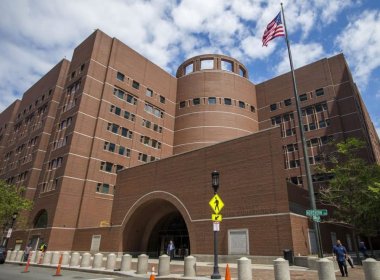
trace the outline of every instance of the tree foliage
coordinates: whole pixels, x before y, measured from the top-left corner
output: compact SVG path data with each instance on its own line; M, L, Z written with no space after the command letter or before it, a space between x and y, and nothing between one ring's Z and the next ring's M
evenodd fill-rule
M337 151L329 159L330 163L319 167L320 172L332 173L333 177L326 185L320 188L320 201L322 204L329 205L334 207L333 217L334 221L350 224L357 233L362 233L368 236L375 235L380 226L380 215L378 215L380 208L380 166L376 164L371 164L365 161L360 155L366 143L355 138L350 138L336 145Z
M11 224L13 213L19 213L24 210L30 210L32 207L32 201L25 199L22 195L25 189L25 188L7 184L4 180L0 180L0 222L4 229L6 226Z

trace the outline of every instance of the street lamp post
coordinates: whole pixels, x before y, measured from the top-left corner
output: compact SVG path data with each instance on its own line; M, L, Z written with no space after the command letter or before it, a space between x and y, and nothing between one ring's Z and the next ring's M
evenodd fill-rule
M214 265L213 274L211 275L211 279L221 279L221 276L219 272L218 262L218 258L217 239L217 235L218 231L214 228ZM219 172L217 171L213 171L211 175L212 175L212 187L214 191L214 194L218 194L217 193L219 186Z
M14 223L16 219L18 214L17 213L13 213L12 218L12 222L10 228L8 230L4 245L5 248L7 248L7 245L9 240L11 236L11 234L13 230Z

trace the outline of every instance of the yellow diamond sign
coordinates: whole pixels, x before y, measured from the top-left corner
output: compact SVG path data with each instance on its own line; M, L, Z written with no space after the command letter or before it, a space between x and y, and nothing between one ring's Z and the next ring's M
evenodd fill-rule
M220 214L212 214L212 221L221 222L222 220L222 215Z
M224 204L220 197L216 194L215 194L211 200L210 199L209 204L215 214L219 214L222 209L224 206Z

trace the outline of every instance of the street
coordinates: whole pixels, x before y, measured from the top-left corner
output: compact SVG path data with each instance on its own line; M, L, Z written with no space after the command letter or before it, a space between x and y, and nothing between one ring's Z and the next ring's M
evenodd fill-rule
M23 273L25 266L16 265L12 264L4 264L0 266L0 280L37 280L35 279L42 280L53 279L56 271L55 267L50 268L30 266L29 268L29 272ZM78 279L85 280L131 280L142 279L138 278L125 276L120 277L120 276L91 273L75 271L65 270L61 270L61 276L57 279L64 280Z

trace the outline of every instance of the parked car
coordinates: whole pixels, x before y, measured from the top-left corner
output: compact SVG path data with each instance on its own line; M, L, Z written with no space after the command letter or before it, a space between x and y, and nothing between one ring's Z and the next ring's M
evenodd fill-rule
M4 264L6 258L7 252L5 247L1 246L0 247L0 264Z

